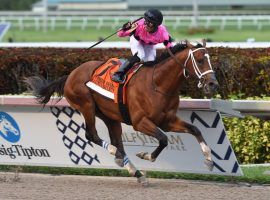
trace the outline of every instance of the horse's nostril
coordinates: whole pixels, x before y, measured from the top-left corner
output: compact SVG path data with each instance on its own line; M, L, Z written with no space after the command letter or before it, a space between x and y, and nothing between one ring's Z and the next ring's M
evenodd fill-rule
M209 82L208 84L210 89L211 88L213 90L217 90L219 86L217 86L219 85L214 82Z

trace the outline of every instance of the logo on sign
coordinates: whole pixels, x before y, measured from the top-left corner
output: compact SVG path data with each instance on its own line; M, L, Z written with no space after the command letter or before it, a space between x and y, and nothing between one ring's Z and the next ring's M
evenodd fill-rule
M8 114L4 112L0 112L0 136L1 136L6 140L13 143L18 142L20 138L20 131L19 127L14 119Z

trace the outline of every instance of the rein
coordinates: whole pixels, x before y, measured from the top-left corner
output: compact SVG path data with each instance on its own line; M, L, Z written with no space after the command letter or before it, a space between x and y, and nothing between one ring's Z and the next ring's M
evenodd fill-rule
M158 93L162 94L162 95L170 97L179 96L179 94L178 93L174 94L171 94L163 92L159 90L158 89L156 84L155 83L154 79L154 75L156 67L156 65L154 65L154 69L152 75L152 80L153 90Z
M166 96L170 97L179 96L178 92L177 94L170 94L163 92L159 90L158 89L155 83L154 79L154 75L156 67L156 65L154 65L154 68L152 76L152 82L154 91L163 95ZM172 52L170 48L168 48L167 51L168 51L170 55L178 65L182 68L183 68L184 71L183 72L185 77L188 78L188 75L186 73L186 67L182 65Z
M186 65L183 66L175 56L172 52L170 48L168 48L168 51L170 55L178 65L182 68L183 68L183 73L186 78L188 78L188 74L186 73L187 69L186 70Z

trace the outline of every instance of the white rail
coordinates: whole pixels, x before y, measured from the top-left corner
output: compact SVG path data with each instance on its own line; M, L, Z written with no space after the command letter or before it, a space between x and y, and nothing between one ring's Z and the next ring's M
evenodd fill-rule
M95 41L91 42L37 42L33 43L29 42L15 43L0 43L0 48L15 48L22 47L43 48L87 48L91 46L97 42L98 41ZM268 42L208 42L206 47L220 47L239 48L270 48L270 43ZM103 42L93 48L130 48L130 46L129 42L123 42L117 41L119 42ZM155 48L164 48L164 44L159 44L155 46L157 47Z
M128 21L132 21L140 17L139 15L127 16L122 15L122 16L115 15L113 16L78 16L48 15L46 19L49 28L53 30L56 28L64 28L68 30L72 28L77 28L86 29L87 27L91 27L99 29L103 27L114 29L122 26L122 24ZM221 30L228 28L232 28L240 30L247 28L261 30L270 28L270 15L240 15L236 16L212 15L208 15L206 16L199 16L198 24L202 27L209 28L217 28ZM36 30L40 30L44 23L45 18L40 15L24 15L20 16L10 15L0 15L0 22L10 22L13 27L18 28L22 30L26 28L35 28ZM181 28L187 28L193 26L194 18L191 16L165 16L164 19L164 23L165 25L174 29Z

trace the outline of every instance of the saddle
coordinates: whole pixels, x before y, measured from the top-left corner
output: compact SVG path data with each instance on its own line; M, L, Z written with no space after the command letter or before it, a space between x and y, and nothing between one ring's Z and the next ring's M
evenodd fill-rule
M111 58L103 64L96 69L94 73L90 78L90 79L86 84L89 88L106 97L113 100L116 103L126 104L126 88L127 84L132 77L139 69L141 65L137 64L136 64L126 73L126 77L124 83L118 83L111 80L111 77L114 72L118 71L119 67L126 61L123 59L115 58Z

